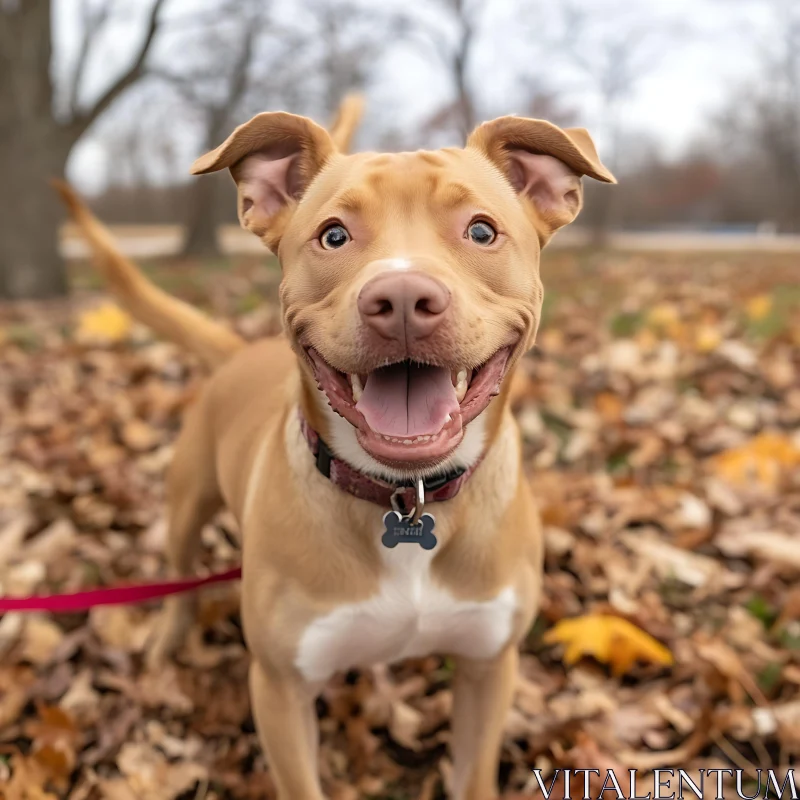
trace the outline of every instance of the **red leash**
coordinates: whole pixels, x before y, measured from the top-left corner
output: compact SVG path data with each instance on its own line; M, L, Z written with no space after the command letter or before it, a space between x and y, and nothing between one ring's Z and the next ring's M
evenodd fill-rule
M83 611L96 606L139 603L175 594L192 591L210 585L235 580L241 578L241 567L235 567L224 572L212 574L201 578L187 578L175 580L95 589L66 594L45 595L16 598L0 596L0 613L15 611L49 611L57 613Z

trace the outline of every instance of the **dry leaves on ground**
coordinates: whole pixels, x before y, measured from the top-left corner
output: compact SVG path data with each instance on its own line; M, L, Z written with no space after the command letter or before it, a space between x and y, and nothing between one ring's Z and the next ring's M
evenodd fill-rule
M502 753L501 780L509 799L539 792L531 770L538 767L547 784L554 768L764 768L797 763L800 758L800 387L800 301L794 264L777 256L704 257L563 253L550 254L542 266L547 298L538 343L515 384L514 401L523 434L526 469L544 517L547 556L542 611L523 649L519 683ZM0 315L0 592L18 594L69 590L161 575L164 537L163 475L185 409L196 393L200 375L193 361L171 344L155 340L95 294L80 294L72 304L9 306ZM174 667L153 675L143 668L142 652L154 618L154 607L106 609L60 617L5 615L0 623L0 792L9 800L56 798L258 798L275 796L251 719L236 588L214 588L201 597L200 622ZM433 656L399 665L350 672L327 685L319 702L322 777L332 797L440 799L451 773L447 750L452 664ZM277 331L276 271L242 262L228 271L165 269L158 276L169 289L230 319L249 337ZM203 533L203 564L219 570L239 561L229 516L223 513Z

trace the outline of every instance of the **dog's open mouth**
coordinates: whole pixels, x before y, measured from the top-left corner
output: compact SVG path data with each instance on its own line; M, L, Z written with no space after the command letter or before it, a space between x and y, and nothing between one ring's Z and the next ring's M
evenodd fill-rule
M386 464L416 466L434 464L446 458L462 440L464 426L481 413L497 393L505 373L511 348L505 347L476 369L453 369L410 361L402 361L375 369L365 374L346 374L333 368L312 347L307 351L320 389L325 393L332 408L355 427L360 445L373 457Z

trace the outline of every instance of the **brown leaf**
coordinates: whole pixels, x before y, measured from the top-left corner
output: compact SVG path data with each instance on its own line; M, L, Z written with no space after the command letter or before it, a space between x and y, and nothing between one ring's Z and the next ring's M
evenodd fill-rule
M25 619L24 631L22 637L21 660L37 665L46 664L51 658L63 639L64 635L62 630L57 624L47 617L37 614L28 614Z

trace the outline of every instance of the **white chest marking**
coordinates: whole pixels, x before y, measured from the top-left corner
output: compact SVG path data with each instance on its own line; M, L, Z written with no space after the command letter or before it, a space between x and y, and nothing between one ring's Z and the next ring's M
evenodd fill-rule
M445 590L432 584L429 565L434 553L410 543L404 543L384 553L387 571L378 592L364 601L343 605L314 620L304 632L297 647L296 666L308 681L324 681L335 672L352 667L391 661L438 652L478 659L491 658L499 652L509 639L516 605L515 591L509 585L489 601L457 600Z

